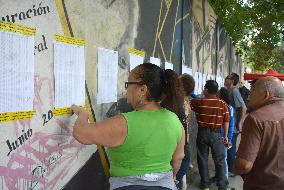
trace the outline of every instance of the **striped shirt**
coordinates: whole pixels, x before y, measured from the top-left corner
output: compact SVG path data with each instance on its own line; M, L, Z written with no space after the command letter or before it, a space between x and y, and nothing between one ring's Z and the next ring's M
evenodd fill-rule
M222 128L224 123L229 122L229 114L226 103L222 100L217 98L205 98L201 99L195 99L191 100L191 106L192 110L196 113L196 116L199 127L201 127L213 129L220 129Z

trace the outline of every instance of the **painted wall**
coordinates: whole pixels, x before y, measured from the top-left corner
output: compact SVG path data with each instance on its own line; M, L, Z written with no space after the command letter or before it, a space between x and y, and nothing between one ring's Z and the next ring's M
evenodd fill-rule
M5 0L0 0L0 18L5 21L13 22L36 28L35 45L35 87L34 108L37 112L32 119L12 122L0 123L0 133L2 137L0 141L0 189L62 189L96 150L96 146L87 146L79 144L72 136L72 119L68 117L51 117L54 105L53 60L53 35L58 34L66 34L85 39L86 81L97 121L130 109L125 100L124 83L127 79L129 72L129 61L128 48L135 48L146 53L146 61L152 56L160 58L162 62L167 61L174 64L174 69L180 73L182 63L192 68L193 74L197 71L206 74L224 77L232 71L240 73L242 68L239 59L235 54L231 41L225 30L220 25L216 15L206 0L72 0L15 0L11 1ZM97 89L97 52L98 46L119 51L119 61L118 102L98 105L96 101ZM29 131L29 139L14 149L7 144L15 143L20 136ZM193 135L191 136L192 148L194 147Z

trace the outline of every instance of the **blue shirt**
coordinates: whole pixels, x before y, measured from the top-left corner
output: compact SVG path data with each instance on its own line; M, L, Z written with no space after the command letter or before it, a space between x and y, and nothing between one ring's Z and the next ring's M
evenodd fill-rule
M229 125L228 136L228 141L231 142L233 136L234 128L234 124L235 126L234 121L234 108L230 105L226 106L228 107L228 109L230 117ZM221 135L224 136L224 128L221 128Z

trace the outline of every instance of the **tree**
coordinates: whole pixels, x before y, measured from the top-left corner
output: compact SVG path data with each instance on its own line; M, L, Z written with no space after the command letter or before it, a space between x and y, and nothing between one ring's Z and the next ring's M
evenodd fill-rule
M272 55L270 62L269 60L269 65L271 65L271 67L275 70L276 70L281 73L284 73L284 46L280 46L282 47L278 47L273 50L273 57Z
M240 0L208 0L217 15L219 17L222 24L226 29L232 39L232 41L236 48L238 53L240 53L243 61L244 62L253 66L257 70L265 70L271 67L279 68L275 66L276 62L271 60L278 60L272 56L277 56L276 52L279 47L281 47L281 42L283 42L284 36L284 0L250 0L246 1Z

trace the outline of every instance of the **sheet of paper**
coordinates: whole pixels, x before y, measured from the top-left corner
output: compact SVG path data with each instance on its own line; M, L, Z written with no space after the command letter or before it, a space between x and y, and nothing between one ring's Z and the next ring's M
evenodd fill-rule
M131 53L129 53L130 59L130 71L133 69L137 66L141 64L143 64L144 60L144 56L143 58L142 56Z
M173 70L173 64L168 62L165 62L165 70L168 69Z
M220 88L224 86L224 78L222 77L220 77L220 81L219 88Z
M192 75L192 69L187 66L183 64L182 65L182 74L187 74Z
M216 77L216 82L218 83L219 89L222 85L222 78L219 76Z
M198 72L195 72L194 76L195 84L194 94L198 95L198 87L199 83L198 78Z
M198 72L198 94L202 94L203 86L203 80L202 77L203 79L203 74L200 72Z
M0 30L0 112L9 112L24 111L33 110L34 86L34 36L24 35Z
M117 91L118 71L118 52L116 51L111 50L102 48L98 48L98 89L97 100L97 104L115 102L117 101Z
M84 50L84 46L75 45L54 41L54 66L55 88L55 108L60 108L69 107L73 104L78 105L85 105L85 69Z
M161 64L161 60L159 58L151 57L150 58L150 63L154 64L160 67Z
M207 75L205 74L203 74L202 77L202 92L204 89L204 87L206 83L207 79Z
M209 74L207 74L206 78L206 82L208 80L211 80L211 75Z

